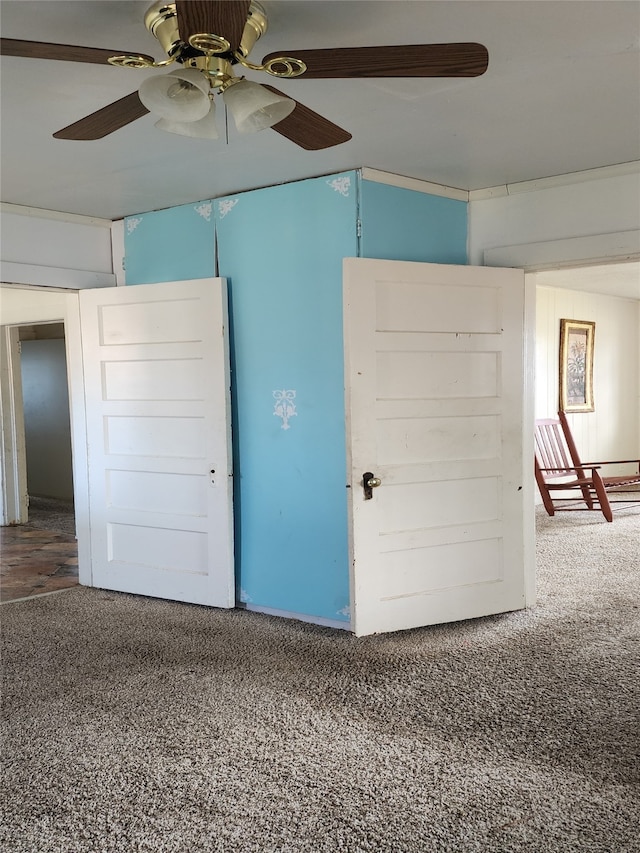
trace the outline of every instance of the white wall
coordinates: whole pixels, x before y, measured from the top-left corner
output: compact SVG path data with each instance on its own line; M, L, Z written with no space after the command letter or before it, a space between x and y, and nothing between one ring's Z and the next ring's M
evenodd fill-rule
M473 264L494 263L485 255L498 247L528 246L541 243L550 244L543 247L552 261L591 261L614 252L619 255L640 253L640 165L630 166L627 174L610 174L616 169L604 169L575 176L567 175L559 179L538 181L470 193L469 212L469 262ZM495 265L521 265L530 261L519 261L517 256L515 262ZM527 253L521 250L520 255L525 258Z
M560 318L595 321L594 372L594 412L573 414L568 417L580 455L586 461L638 458L640 451L640 301L605 295L545 286L537 286L536 356L536 390L535 417L554 417L558 410L559 356ZM556 275L561 283L562 275L560 270Z
M106 220L47 211L3 203L1 207L0 278L3 282L72 288L113 286L115 282L112 269L111 222Z

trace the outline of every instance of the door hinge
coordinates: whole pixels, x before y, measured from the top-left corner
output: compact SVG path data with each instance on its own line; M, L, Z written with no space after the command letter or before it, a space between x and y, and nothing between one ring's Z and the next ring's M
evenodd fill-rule
M362 222L359 218L356 223L356 236L361 238L362 234Z

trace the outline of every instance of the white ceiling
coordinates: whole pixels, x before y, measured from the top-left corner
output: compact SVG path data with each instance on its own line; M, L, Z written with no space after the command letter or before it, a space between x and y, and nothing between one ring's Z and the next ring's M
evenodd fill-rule
M612 295L630 299L640 300L640 262L636 261L543 271L531 273L531 277L536 286L542 286L575 290Z
M239 137L231 123L228 142L193 140L157 131L149 115L97 142L52 140L52 133L136 89L144 76L167 72L9 57L2 58L2 201L110 219L257 187L364 166L465 189L475 189L640 160L640 3L635 0L470 0L359 0L350 3L339 0L263 0L269 17L269 31L258 43L250 59L258 63L268 51L291 53L304 48L465 41L485 43L491 56L487 73L475 79L345 80L278 80L276 86L353 133L351 142L320 152L306 152L272 131ZM146 30L142 20L148 2L109 0L3 0L0 5L4 37L102 47L116 51L149 53L163 59L157 42ZM270 83L266 75L248 72L250 78Z

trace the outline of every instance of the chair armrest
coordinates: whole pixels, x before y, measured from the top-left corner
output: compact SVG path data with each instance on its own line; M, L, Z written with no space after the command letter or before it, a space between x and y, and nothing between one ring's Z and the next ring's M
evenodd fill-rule
M539 467L539 471L553 471L557 472L564 471L570 472L571 471L576 471L583 470L587 468L594 470L600 467L600 465L596 464L583 463L581 466L560 466L556 467L546 468Z
M640 459L631 459L629 460L622 460L602 461L593 463L589 462L582 463L584 467L589 467L606 465L619 464L636 464L640 465Z

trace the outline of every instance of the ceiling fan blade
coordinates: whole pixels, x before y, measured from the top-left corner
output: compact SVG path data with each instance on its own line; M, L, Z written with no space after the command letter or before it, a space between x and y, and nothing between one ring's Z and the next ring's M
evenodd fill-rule
M249 12L250 0L177 0L176 7L180 37L183 42L188 43L192 35L204 33L217 35L226 38L229 42L232 50L236 50L239 46L244 28Z
M142 104L136 91L66 127L53 134L54 138L70 140L93 140L100 139L141 117L150 111Z
M483 45L475 43L448 43L444 44L316 49L284 52L268 54L263 60L263 64L283 54L302 60L307 66L307 70L298 79L325 78L402 77L474 77L484 73L488 65L488 51Z
M99 64L107 64L109 58L117 55L128 54L128 51L115 51L98 48L93 48L71 45L65 45L13 39L4 38L0 40L0 55L25 57L30 58L80 62ZM153 56L144 56L153 63Z
M349 133L327 119L297 101L296 107L286 118L274 125L271 129L286 137L297 145L307 150L322 150L348 141L353 137ZM271 86L262 84L265 88L278 95L285 97L289 96Z

